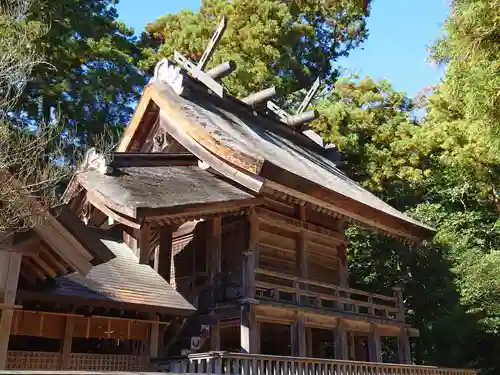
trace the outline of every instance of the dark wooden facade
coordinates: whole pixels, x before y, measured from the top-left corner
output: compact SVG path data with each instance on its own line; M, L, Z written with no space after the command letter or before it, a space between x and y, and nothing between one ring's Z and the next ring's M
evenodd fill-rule
M213 350L224 350L309 357L381 361L382 338L391 338L399 343L399 362L410 362L409 337L419 334L406 323L401 291L395 288L392 295L379 295L349 288L347 256L348 245L344 230L348 222L353 221L373 230L413 244L432 234L432 230L395 210L350 180L325 155L322 149L296 129L287 126L229 96L217 98L195 79L183 77L186 87L181 96L177 95L167 82L155 81L146 87L133 119L107 167L102 169L103 162L91 163L75 176L66 193L68 205L89 225L120 232L124 242L144 265L148 265L197 308L197 313L185 319L173 321L164 332L158 356Z

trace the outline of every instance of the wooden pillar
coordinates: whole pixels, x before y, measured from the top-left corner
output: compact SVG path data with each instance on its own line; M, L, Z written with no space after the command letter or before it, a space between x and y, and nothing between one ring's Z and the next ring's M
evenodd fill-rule
M296 320L294 324L291 325L291 356L307 357L306 328L304 322L304 318L299 315Z
M155 264L155 268L160 276L162 276L166 281L170 283L171 276L172 256L172 228L168 227L163 227L165 228L161 228L159 239L159 244L156 250L158 253L156 258L155 256L155 261L158 264Z
M306 327L306 347L307 345L306 355L308 358L312 358L313 356L313 338L312 331L311 327Z
M65 320L65 330L62 344L61 349L61 365L60 370L70 370L70 365L71 355L73 335L74 323L74 319L68 315Z
M150 243L151 232L151 228L149 223L144 223L140 230L139 239L139 264L149 264L151 253L152 255Z
M222 240L221 217L215 217L207 220L208 226L208 242L207 251L208 269L210 278L212 282L216 274L220 273L222 269Z
M257 213L253 207L248 213L249 229L249 238L248 251L243 253L242 276L242 293L245 298L255 298L255 270L258 266L258 253L259 231L259 225Z
M13 316L14 312L13 308L8 307L14 306L16 297L18 283L22 257L22 253L0 251L0 303L7 307L1 311L0 324L0 370L5 369L7 358L8 345L10 337Z
M371 331L368 337L368 346L369 358L370 362L376 362L381 363L382 361L381 346L381 341L379 332L377 327L374 323L371 328Z
M407 329L404 327L402 327L398 336L398 345L399 359L400 363L405 364L411 363L411 351ZM404 301L403 296L402 289L398 287L394 287L393 289L396 300L396 306L398 309L397 318L401 323L405 323L405 314Z
M335 352L335 359L344 360L348 360L348 349L347 332L343 321L339 319L335 332L334 348Z
M221 285L221 280L216 280L216 275L222 271L222 221L221 217L215 217L207 220L207 236L206 257L208 277L211 288L211 303L215 303L217 296L224 291L225 285Z
M298 268L298 274L302 279L307 279L308 275L307 249L307 233L303 230L299 231L298 246L298 254L297 258L298 262L297 266ZM306 205L299 205L299 217L301 221L307 221L306 212Z
M399 363L404 364L410 364L411 362L411 351L408 333L407 328L403 327L400 332L400 333L398 337L398 347L399 359Z
M246 303L241 306L240 329L240 340L241 350L243 353L254 354L258 354L260 341L260 333L259 324L255 318L255 314L250 303Z
M210 350L213 351L219 351L220 349L220 328L219 319L215 324L211 326L210 339Z
M138 243L137 239L138 237L138 230L133 228L125 227L123 233L123 240L125 244L133 250L135 255L137 255Z
M155 323L151 323L150 334L150 339L149 352L150 358L157 358L159 353L159 336L160 328L159 319L158 315L154 314L154 316L151 316L152 320L156 321Z
M393 290L393 294L396 299L396 306L398 309L397 318L400 322L405 323L405 314L404 301L403 296L402 289L398 287L394 287Z

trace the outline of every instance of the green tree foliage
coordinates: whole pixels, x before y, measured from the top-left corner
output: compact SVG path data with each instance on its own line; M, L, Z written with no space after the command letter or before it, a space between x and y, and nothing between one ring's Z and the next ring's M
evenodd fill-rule
M445 24L444 35L432 49L432 58L438 62L447 63L446 78L441 91L451 99L448 103L450 109L463 114L466 119L470 121L480 120L482 124L478 128L485 124L495 131L498 139L500 111L500 0L453 0L452 5L452 12Z
M440 159L431 156L429 143L421 138L428 131L412 117L413 104L404 94L394 90L388 82L375 82L369 78L350 77L339 81L328 95L316 104L322 116L311 125L328 141L336 145L343 156L341 167L348 175L400 210L414 210L413 216L439 228L440 223L420 213L428 199L443 203L450 199L447 192L435 193L442 188L437 181L441 175L436 173ZM347 231L350 238L349 248L351 285L380 292L390 293L391 286L399 285L403 287L408 317L412 324L421 331L421 337L414 349L415 358L418 362L444 365L465 366L470 364L461 344L469 331L456 329L457 323L463 327L474 326L474 319L470 319L460 303L460 292L455 284L453 251L447 241L428 242L423 249L409 248L394 240L352 227Z
M42 56L37 52L35 46L46 29L40 22L27 20L24 13L30 6L30 0L14 0L16 1L0 2L0 208L0 240L14 231L31 229L37 220L31 215L34 209L31 198L36 197L41 208L51 208L57 201L55 189L60 180L67 177L69 171L54 163L62 150L56 147L51 147L51 152L47 153L49 145L53 146L58 136L58 130L53 126L43 126L40 122L35 132L17 127L13 110L24 89L29 74L42 60Z
M374 83L370 78L341 80L328 96L317 103L322 115L312 126L328 141L337 145L344 157L343 169L352 177L393 205L437 229L436 236L420 249L408 249L392 241L351 228L350 256L352 284L384 291L396 283L403 285L409 317L421 331L421 337L415 349L415 357L421 362L452 366L475 366L491 374L500 372L500 362L496 353L500 344L500 277L499 196L500 172L498 124L500 120L498 109L500 96L500 5L498 1L476 0L455 0L444 29L445 33L432 50L434 60L447 64L445 79L428 99L425 118L418 123L413 119L411 102L403 94L395 92L386 82Z
M342 168L350 176L399 209L436 228L435 238L420 249L408 248L392 240L365 232L353 227L349 229L350 243L349 247L351 283L365 289L388 292L391 286L402 285L406 296L406 305L409 319L421 332L421 338L415 348L415 357L419 362L458 367L473 366L499 371L497 360L485 352L484 342L499 344L499 319L500 247L497 186L500 182L497 168L498 158L487 137L472 131L478 126L451 111L445 96L440 90L429 101L429 115L420 123L413 118L411 101L403 94L395 91L387 82L376 83L369 78L361 79L351 78L339 81L328 95L316 104L322 115L312 125L327 141L336 144L343 156Z
M144 79L134 63L140 56L140 51L136 45L132 30L116 19L117 15L113 0L63 0L59 1L39 0L30 7L26 17L27 21L43 22L49 30L36 42L37 52L45 56L45 63L37 65L31 73L24 94L18 104L19 114L26 114L29 120L49 122L55 113L65 126L70 138L89 144L94 135L103 133L103 129L118 130L129 121L132 111L131 104L138 96L138 92L144 83Z
M318 76L332 83L337 77L338 73L331 63L341 56L347 56L350 51L361 43L367 37L366 18L369 13L370 0L353 0L331 1L307 0L284 1L280 0L203 0L199 12L195 13L189 10L161 17L147 26L144 38L146 59L140 64L143 68L151 70L160 58L172 58L175 50L179 51L195 62L200 58L211 36L222 16L228 18L228 26L220 45L211 61L211 65L234 59L238 70L225 80L228 87L235 95L242 96L275 84L289 90L306 87Z

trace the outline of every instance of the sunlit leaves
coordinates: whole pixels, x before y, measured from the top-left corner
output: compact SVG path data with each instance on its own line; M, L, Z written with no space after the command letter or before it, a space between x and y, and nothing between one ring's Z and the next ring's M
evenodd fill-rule
M220 19L224 15L228 21L228 27L210 64L211 66L233 59L237 65L237 71L225 79L225 83L231 92L238 96L243 96L273 85L281 86L289 92L309 85L318 76L332 82L337 78L337 72L330 63L340 56L346 55L367 37L365 19L369 12L369 1L348 0L331 2L310 0L287 2L276 0L204 0L197 14L187 10L175 14L163 16L147 26L147 33L143 36L146 58L141 62L141 67L151 70L156 62L163 57L172 58L175 49L195 62L199 59Z

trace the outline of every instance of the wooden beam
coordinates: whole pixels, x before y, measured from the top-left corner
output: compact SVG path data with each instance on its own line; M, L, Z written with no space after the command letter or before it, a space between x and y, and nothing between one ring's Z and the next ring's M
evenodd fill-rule
M49 244L69 262L76 270L85 275L89 272L92 267L90 262L93 258L93 255L67 230L51 213L44 209L39 201L25 192L26 200L32 204L32 214L39 224L35 226L34 231ZM22 191L24 190L20 183L5 170L0 173L0 178L4 181L7 179Z
M32 261L47 274L51 277L54 278L57 276L57 272L42 259L37 255L31 257Z
M305 221L291 217L260 207L256 207L259 219L264 222L290 230L297 233L304 231L311 235L314 235L327 238L331 240L335 240L341 243L348 243L344 235L327 228L321 227Z
M3 298L0 302L8 306L14 306L15 304L18 283L22 257L22 254L13 252L0 252L0 291L2 292ZM4 370L6 366L7 358L8 345L10 337L12 322L14 311L12 308L2 310L0 320L0 370Z
M178 206L154 208L142 207L137 207L137 217L143 218L148 221L153 221L165 219L184 218L203 216L207 216L213 214L218 214L226 212L233 212L242 211L248 207L250 207L261 204L264 200L262 197L254 197L252 198L231 200L213 203L202 203L190 204Z
M30 273L30 276L32 276L42 281L46 280L47 277L42 271L31 259L31 257L23 257L22 261L23 267L23 274L25 268L27 273Z
M306 192L301 192L299 188L295 189L273 181L265 179L262 192L268 191L269 193L280 192L317 206L323 207L328 210L355 220L372 228L376 228L388 233L405 238L416 244L421 243L420 235L426 230L422 228L417 228L415 225L408 223L403 230L401 227L402 221L387 214L383 214L377 211L378 218L373 214L369 215L353 212L353 210L345 207L341 207L329 198L328 201L323 198L315 197L312 193ZM347 202L358 207L362 206L373 213L375 210L353 200L343 199ZM414 234L415 230L406 230L406 226L412 226L419 232L418 235ZM340 194L328 191L333 196L340 196ZM388 219L381 221L381 217ZM312 181L309 185L315 185ZM390 225L385 223L390 221ZM431 229L427 232L431 233Z
M107 206L104 199L94 191L87 191L87 201L97 209L107 216L111 218L115 221L131 228L140 229L141 225L137 222L131 217L129 218L125 217L119 212L114 211L113 209Z
M48 248L42 244L41 243L41 247L44 255L63 275L65 275L69 272L67 268L58 260L57 260L51 252L50 248Z
M69 370L70 366L71 355L73 335L74 325L74 318L68 315L65 320L65 328L63 340L61 348L61 363L60 370Z
M27 238L22 241L23 242L14 243L11 245L9 245L5 248L0 249L1 251L5 250L9 252L18 252L24 255L31 256L38 253L38 249L36 249L40 243L40 238L34 234Z
M35 229L40 236L47 244L64 258L66 262L67 262L79 272L84 275L88 273L92 267L90 261L93 257L87 252L90 257L90 259L82 254L78 249L84 247L53 217L53 220L47 221L36 227ZM59 224L54 226L56 222ZM63 236L63 232L67 234Z

